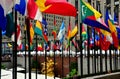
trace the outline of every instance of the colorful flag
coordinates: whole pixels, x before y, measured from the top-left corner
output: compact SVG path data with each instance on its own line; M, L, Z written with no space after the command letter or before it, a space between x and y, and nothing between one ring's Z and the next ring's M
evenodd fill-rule
M109 32L110 32L109 28L106 27L101 23L96 20L101 17L101 14L96 10L89 4L83 1L84 0L79 0L82 1L80 3L81 7L80 5L81 11L81 21L86 24L93 27L100 28Z
M22 42L22 38L20 25L17 25L17 42L18 46L20 46Z
M71 41L73 39L78 32L78 26L76 25L71 32L70 39Z
M47 35L45 35L43 31L45 31L43 30L42 24L44 25L46 25L46 22L42 21L42 23L40 21L36 21L36 26L34 30L36 34L39 34L42 37L46 44L48 42L48 38ZM43 23L44 23L44 24ZM45 30L46 31L46 30Z
M39 9L37 5L34 0L28 0L27 5L27 12L28 18L29 16L32 20L33 19L37 20L42 21L42 14Z
M105 18L106 22L105 20L106 24L108 24L109 28L110 29L113 40L113 43L114 47L118 48L118 41L116 28L114 24L114 22L111 16L108 12L108 9L106 12L106 20Z
M100 34L100 46L102 50L108 50L111 43L108 41L107 41L105 36L102 37L102 34Z
M71 4L69 3L65 0L37 0L36 2L39 7L40 8L42 12L52 14L56 14L66 16L74 16L74 18L77 14L77 11L75 7ZM65 9L65 7L66 7L66 8Z
M48 28L47 30L47 24L46 19L43 18L42 22L43 26L43 36L45 43L48 43L48 36L47 38L48 32L47 33Z
M80 4L81 12L81 20L83 21L87 18L93 19L92 18L91 16L94 16L96 20L97 19L101 17L101 14L97 11L89 4L88 3L83 1L84 0L80 0Z
M34 31L31 23L30 25L30 44L31 46L33 41L34 35Z
M85 27L83 23L82 25L82 41L84 41L88 38L87 33L85 29Z
M62 43L64 39L65 31L65 26L64 21L63 21L60 28L58 35L59 36L57 36L60 41L60 43Z
M35 33L39 34L40 36L44 35L42 33L42 26L41 22L37 21L36 20L36 25L35 30L34 28Z
M69 22L68 29L67 36L67 40L70 41L71 33L71 26Z
M24 15L30 18L30 19L34 19L37 20L42 21L42 14L39 9L37 5L34 0L25 0L27 1L23 0L18 0L16 1L15 10L17 11L23 15Z
M17 28L17 45L20 46L22 42L22 39L20 26L18 23ZM15 32L14 32L11 37L11 40L14 41L15 41Z
M46 0L36 0L36 4L37 4L41 12L42 12L49 8L51 5L45 6L45 4Z
M43 48L41 44L38 44L37 49L39 51L43 51Z
M57 36L56 29L56 19L54 17L54 27L52 33L53 37L54 35L54 40L55 40Z

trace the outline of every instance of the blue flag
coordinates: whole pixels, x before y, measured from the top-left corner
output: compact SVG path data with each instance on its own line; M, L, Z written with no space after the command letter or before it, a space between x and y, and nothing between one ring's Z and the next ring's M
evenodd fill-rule
M24 0L19 0L21 1L17 1L19 2L15 4L15 10L19 12L20 14L25 15L26 5L26 1Z
M4 15L4 10L0 4L0 28L1 30L5 30L6 28L7 20L5 16Z
M63 21L60 28L58 35L59 36L57 36L60 41L60 43L62 43L64 39L65 31L65 26L64 21Z

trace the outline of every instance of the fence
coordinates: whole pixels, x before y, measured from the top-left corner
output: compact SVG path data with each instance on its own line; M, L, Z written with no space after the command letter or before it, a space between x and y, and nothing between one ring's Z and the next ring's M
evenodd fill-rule
M82 40L78 41L79 49L75 48L75 51L70 50L70 46L69 49L67 51L62 49L64 49L63 44L62 45L61 44L62 48L61 50L47 50L47 49L40 51L37 50L38 40L36 40L35 41L35 49L32 49L31 51L30 44L30 31L28 26L30 26L30 21L27 19L26 18L27 30L26 29L25 34L24 41L25 45L28 44L28 47L25 47L24 50L19 50L17 47L17 36L15 36L15 42L12 43L13 48L12 51L12 62L11 60L12 65L12 69L3 70L3 69L0 70L1 78L8 78L6 77L13 79L40 79L38 78L45 79L52 79L50 78L59 79L61 78L66 79L71 79L75 78L77 79L90 76L103 74L108 73L116 72L120 70L120 51L114 48L112 44L109 49L110 50L105 51L101 50L94 45L93 49L88 46L87 49L82 49ZM90 38L88 36L88 45L90 45L90 41L89 43ZM0 47L2 50L2 40L0 43L1 47ZM36 39L38 38L38 35L36 33ZM23 68L22 70L20 69L19 71L19 67ZM81 34L80 33L80 38L82 38ZM6 52L1 50L1 52ZM2 53L1 55L1 59L2 57ZM16 22L15 24L17 25ZM2 60L1 63L2 65ZM1 39L3 38L0 38Z

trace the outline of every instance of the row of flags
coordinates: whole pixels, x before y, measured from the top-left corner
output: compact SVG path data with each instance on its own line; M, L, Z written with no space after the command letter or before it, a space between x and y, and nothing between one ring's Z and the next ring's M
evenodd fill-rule
M32 41L34 36L34 32L41 36L44 40L46 44L48 42L47 31L47 23L42 16L42 12L44 13L57 14L67 16L73 16L75 17L77 12L76 11L75 7L73 6L65 0L35 0L37 1L31 0L15 0L15 4L12 3L14 3L13 0L9 0L9 5L8 2L5 0L1 0L0 3L0 27L3 31L6 30L6 35L10 38L13 33L14 29L12 28L16 26L14 26L12 9L14 6L15 11L17 11L24 16L30 19L36 20L36 25L35 29L33 29L31 23L30 26L30 42L32 45ZM96 29L95 30L97 33L98 31L99 41L103 42L101 44L105 46L106 45L107 45L106 48L102 48L102 49L107 50L110 44L113 44L114 46L114 47L118 48L119 44L118 43L118 35L119 27L116 27L114 20L113 20L107 10L106 12L105 19L105 23L101 16L103 15L96 10L89 4L83 0L80 0L80 7L81 13L80 11L81 17L81 22L90 26ZM63 21L60 27L59 32L57 37L57 35L55 25L56 27L56 22L54 22L54 29L52 33L54 35L54 39L56 39L56 37L59 39L61 44L63 43L65 36L65 25L64 21ZM78 32L78 28L77 24L71 32L71 28L69 23L68 29L67 40L70 41L72 41L75 36ZM19 38L20 33L19 28L20 30L19 24L17 27L17 35L17 40L21 38L20 36ZM84 40L88 38L87 35L88 35L85 31L81 33L84 34L82 35L87 34ZM10 31L12 31L10 35L8 32ZM18 42L17 44L19 45L20 43ZM69 46L69 42L68 41L68 46ZM10 22L10 26L9 24ZM92 41L91 43L93 43ZM64 8L65 7L67 8ZM104 39L101 39L102 38Z

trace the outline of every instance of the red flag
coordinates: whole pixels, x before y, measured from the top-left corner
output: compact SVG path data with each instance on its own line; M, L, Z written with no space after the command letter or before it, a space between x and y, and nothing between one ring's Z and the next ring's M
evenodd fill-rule
M51 6L43 11L43 12L52 14L56 14L66 16L74 16L74 18L77 14L77 11L75 7L71 4L69 3L65 0L46 0L45 5L46 6L50 5Z
M108 41L107 42L105 35L103 38L101 34L100 33L100 45L102 50L108 50L111 43Z

